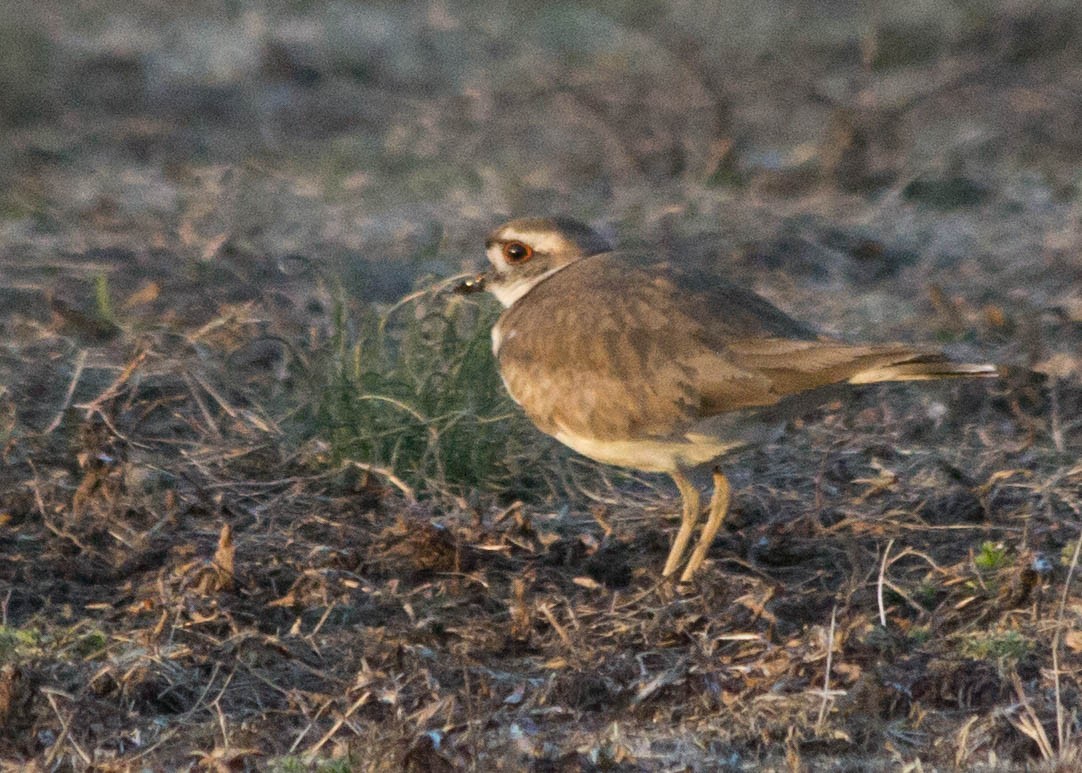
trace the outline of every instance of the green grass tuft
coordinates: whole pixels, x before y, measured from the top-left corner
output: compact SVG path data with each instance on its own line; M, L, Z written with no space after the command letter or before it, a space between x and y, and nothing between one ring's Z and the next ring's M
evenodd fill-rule
M989 572L996 571L1009 565L1010 561L1007 548L1002 544L989 541L982 543L980 551L974 558L974 564L979 570Z
M4 663L17 661L38 649L40 645L40 634L35 629L15 628L7 626L0 626L0 663Z
M1035 645L1020 632L1015 630L989 631L975 634L964 641L962 647L963 654L973 658L983 659L1002 660L1009 663L1016 662L1029 653Z
M551 486L551 467L567 457L533 427L505 393L491 350L490 331L499 309L487 299L464 298L439 287L417 290L381 314L368 307L352 313L340 292L334 311L333 332L326 348L316 356L309 382L315 389L311 403L309 433L328 444L332 462L356 461L386 467L421 491L437 491L459 495L475 489L500 491L515 497L531 497Z
M115 325L117 322L108 281L108 276L104 273L99 273L95 278L95 301L96 311L99 318Z
M349 773L355 769L354 762L348 758L340 759L314 760L307 760L301 756L290 756L271 760L268 769L274 773Z

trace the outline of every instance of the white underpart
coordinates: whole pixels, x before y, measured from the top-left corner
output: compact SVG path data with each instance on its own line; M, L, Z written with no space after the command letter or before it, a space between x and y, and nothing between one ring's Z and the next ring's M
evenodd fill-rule
M665 472L670 473L679 469L695 467L715 459L726 452L742 445L739 441L725 441L714 437L689 433L684 439L603 440L573 433L562 428L553 436L559 441L585 456L603 463L651 472Z
M516 330L511 330L508 335L504 336L498 321L493 326L491 332L493 354L498 357L499 351L502 344L505 340L509 340L515 336Z

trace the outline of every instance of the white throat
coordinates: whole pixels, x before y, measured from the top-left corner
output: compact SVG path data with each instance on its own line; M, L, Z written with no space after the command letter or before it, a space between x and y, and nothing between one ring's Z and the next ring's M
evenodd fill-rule
M500 302L504 307L509 308L526 294L536 285L564 268L570 264L564 264L539 275L526 277L516 277L505 274L499 275L498 280L487 284L487 288Z

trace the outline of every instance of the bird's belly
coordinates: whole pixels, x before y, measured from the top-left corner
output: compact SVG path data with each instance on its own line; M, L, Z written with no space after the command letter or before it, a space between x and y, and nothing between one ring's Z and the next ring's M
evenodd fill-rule
M671 472L704 464L745 443L739 441L724 441L713 437L689 435L683 438L669 439L600 439L573 433L563 428L553 434L556 439L578 452L596 461L617 466L626 467L648 472Z

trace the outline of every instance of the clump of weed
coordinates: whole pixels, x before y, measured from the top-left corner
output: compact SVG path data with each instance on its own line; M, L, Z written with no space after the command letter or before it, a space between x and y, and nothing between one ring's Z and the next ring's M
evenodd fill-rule
M1033 649L1033 642L1017 630L1007 630L1005 631L984 631L966 638L962 644L962 650L965 655L978 659L988 659L1013 663L1018 661Z
M352 460L387 468L420 490L436 490L457 494L476 489L499 490L515 497L529 497L550 486L548 470L567 456L531 426L504 391L491 350L490 330L499 310L492 305L453 294L445 285L417 290L382 312L369 307L353 311L341 296L336 300L331 338L314 360L309 385L314 388L310 408L309 433L327 443L332 463Z
M40 643L40 635L35 629L17 628L6 626L0 626L0 663L9 662L18 660L29 652L36 650Z
M287 756L270 761L268 769L274 773L308 773L312 771L319 773L348 773L355 769L353 760L346 758L341 759L307 760L300 756Z
M987 541L981 544L980 552L974 557L974 563L978 569L984 572L993 572L1008 566L1010 562L1008 554L1008 550L1003 544Z
M907 639L913 646L918 647L925 644L933 639L933 633L930 627L926 625L918 625L911 628L907 634Z

